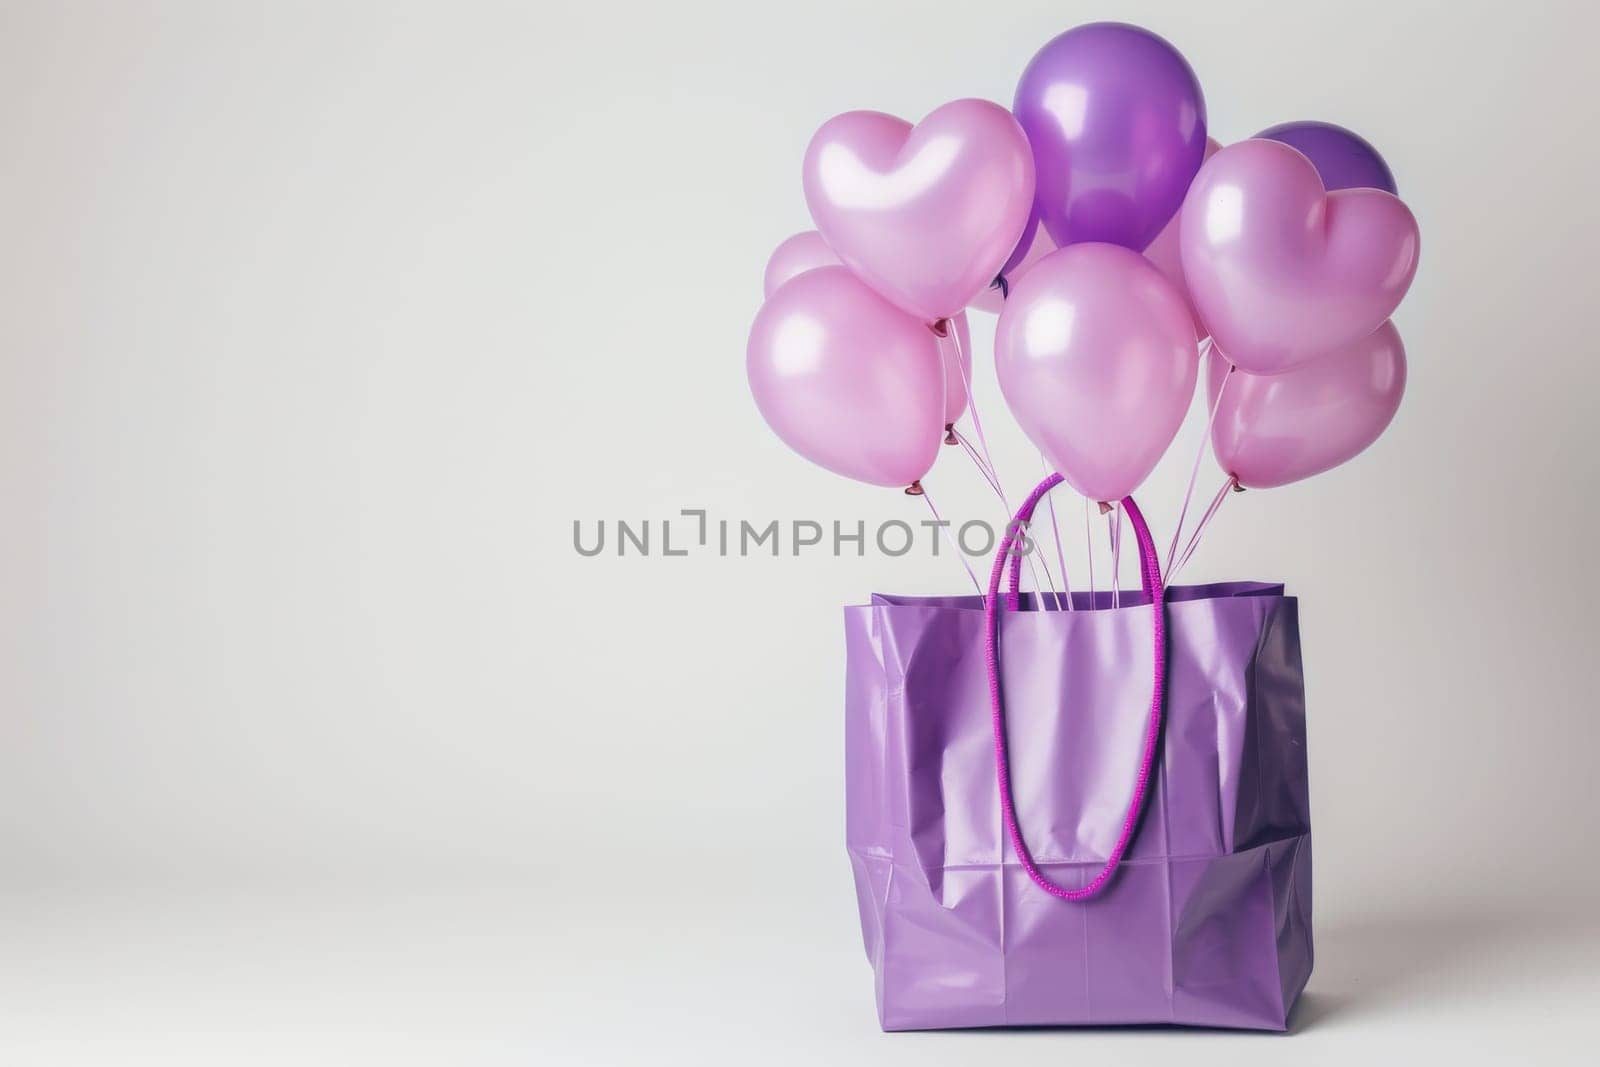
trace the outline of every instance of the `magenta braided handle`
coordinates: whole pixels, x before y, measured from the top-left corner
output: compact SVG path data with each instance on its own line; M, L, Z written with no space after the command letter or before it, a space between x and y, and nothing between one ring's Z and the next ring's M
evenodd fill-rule
M1012 544L1044 495L1063 480L1056 472L1040 483L1025 500L1001 543L993 566L985 603L986 659L992 711L996 775L1004 823L1014 850L1033 883L1057 898L1073 901L1089 899L1104 890L1124 856L1138 822L1148 788L1161 728L1164 693L1165 657L1164 593L1159 558L1147 526L1131 495L1121 501L1136 534L1140 555L1142 584L1151 601L1153 621L1153 685L1148 727L1134 792L1120 834L1102 870L1082 888L1070 889L1054 884L1037 867L1023 839L1013 806L1000 684L997 622L1000 586ZM1017 596L1015 578L1007 598L1009 607L1016 610Z

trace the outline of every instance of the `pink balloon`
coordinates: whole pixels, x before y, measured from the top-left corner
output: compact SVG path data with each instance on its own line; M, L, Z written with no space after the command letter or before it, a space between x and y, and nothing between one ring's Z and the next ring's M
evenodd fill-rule
M937 339L940 360L945 372L945 423L952 424L960 418L967 406L966 382L970 381L972 352L969 323L964 312L950 319L954 326ZM782 242L769 258L764 277L764 296L768 297L789 279L816 267L841 265L839 260L817 231L805 231L794 235Z
M1033 157L1024 133L1008 110L988 101L965 98L940 106L915 127L900 118L871 111L848 112L832 118L815 133L806 151L803 170L805 199L821 234L846 265L889 301L928 323L958 313L991 282L1016 245L1030 213L1034 189Z
M764 298L768 298L783 284L797 275L819 267L840 265L839 259L816 230L798 232L782 242L773 252L767 264L763 280Z
M1350 345L1376 331L1399 304L1415 274L1420 239L1416 221L1402 201L1388 193L1366 188L1326 192L1315 167L1299 152L1275 141L1247 140L1221 149L1198 173L1181 210L1180 243L1182 266L1192 298L1214 341L1239 368L1259 374L1275 374Z
M822 267L797 275L774 292L755 317L747 347L747 374L760 413L779 438L804 457L833 472L878 486L908 486L926 474L938 453L943 431L944 379L934 335L926 324L885 302L844 267Z
M1014 288L999 318L995 343L997 374L1006 402L1029 437L1070 484L1088 498L1107 503L1131 494L1153 469L1180 426L1194 392L1199 363L1192 322L1181 296L1151 263L1136 252L1110 244L1084 243L1066 247L1041 259Z
M1327 471L1356 456L1374 442L1392 421L1404 393L1406 364L1403 343L1392 322L1385 322L1377 331L1347 347L1275 375L1255 375L1238 368L1228 376L1228 362L1215 348L1208 360L1208 394L1216 404L1219 388L1221 396L1211 434L1214 452L1221 466L1247 488L1275 488Z
M1182 268L1179 237L1182 206L1145 250L1144 254L1174 286L1184 298L1194 322L1196 338L1202 341L1209 333L1194 306ZM1208 136L1202 160L1209 160L1222 146L1216 141Z

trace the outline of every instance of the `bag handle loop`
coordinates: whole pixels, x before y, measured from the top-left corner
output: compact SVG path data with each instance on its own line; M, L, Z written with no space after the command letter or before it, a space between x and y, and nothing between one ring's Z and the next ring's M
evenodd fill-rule
M1166 654L1164 592L1159 557L1148 528L1131 495L1121 502L1132 523L1139 549L1142 587L1151 602L1153 622L1153 684L1148 726L1134 791L1117 841L1101 871L1085 885L1074 890L1055 884L1038 869L1024 840L1015 813L1011 788L999 670L998 625L1000 584L1012 546L1030 520L1040 499L1064 479L1054 472L1031 491L1008 528L996 555L984 604L987 672L991 699L996 777L1005 827L1014 850L1031 880L1051 895L1064 900L1079 901L1094 897L1104 889L1122 860L1138 822L1147 791L1162 722ZM1017 593L1014 581L1007 597L1009 608L1017 608Z

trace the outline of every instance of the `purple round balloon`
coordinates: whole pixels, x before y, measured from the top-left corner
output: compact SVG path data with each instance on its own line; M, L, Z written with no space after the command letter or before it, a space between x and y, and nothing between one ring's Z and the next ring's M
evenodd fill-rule
M1297 121L1274 126L1255 135L1256 139L1272 140L1288 145L1305 155L1315 167L1328 191L1356 188L1371 188L1397 195L1397 187L1392 173L1383 158L1371 144L1350 130L1330 123L1313 121Z
M1013 111L1028 137L1035 158L1037 214L1057 246L1102 241L1141 251L1151 242L1177 211L1203 159L1207 141L1204 99L1194 71L1165 39L1138 27L1115 23L1096 23L1071 29L1046 44L1029 63L1018 85Z

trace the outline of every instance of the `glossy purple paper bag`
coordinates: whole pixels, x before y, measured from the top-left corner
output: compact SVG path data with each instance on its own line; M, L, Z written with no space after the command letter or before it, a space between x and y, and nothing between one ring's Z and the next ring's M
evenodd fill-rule
M1158 761L1130 849L1101 895L1085 901L1058 900L1030 881L1007 838L997 791L982 605L977 597L873 597L872 604L847 608L847 835L866 949L875 972L879 1019L885 1030L1022 1025L1175 1024L1281 1030L1311 971L1311 852L1297 603L1276 584L1229 583L1166 589L1166 699ZM1000 673L1015 811L1032 856L1045 876L1064 885L1083 884L1105 864L1129 807L1152 695L1150 599L1125 590L1115 610L1109 593L1074 595L1075 611L1039 610L1034 597L999 615Z

